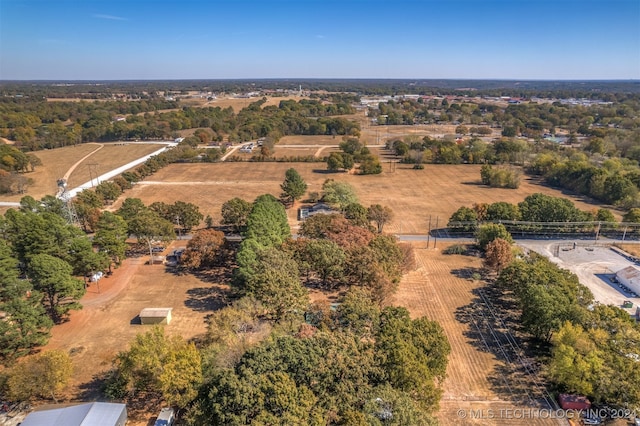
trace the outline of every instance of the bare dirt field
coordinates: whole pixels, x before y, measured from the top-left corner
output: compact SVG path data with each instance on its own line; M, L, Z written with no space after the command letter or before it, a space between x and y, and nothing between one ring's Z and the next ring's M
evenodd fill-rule
M386 232L411 234L427 234L429 221L432 217L432 228L445 226L451 214L461 206L471 206L475 203L491 203L501 201L516 203L536 192L565 197L573 201L580 209L587 210L597 207L576 196L565 195L560 191L544 186L524 178L518 190L490 188L480 184L480 165L425 165L425 170L412 170L410 165L396 164L394 172L389 172L390 165L385 164L383 173L379 175L361 176L344 173L327 173L325 163L268 163L226 162L211 164L175 164L168 166L126 192L113 206L117 209L125 197L141 198L147 205L157 200L169 203L181 200L198 204L204 215L210 214L216 222L220 219L220 208L224 202L234 197L251 200L264 193L270 193L278 197L281 192L280 185L288 168L293 167L299 172L308 184L308 192L321 192L322 183L327 179L346 181L355 187L361 203L366 206L377 203L390 206L394 212L394 219L384 228ZM297 225L295 209L290 209L289 214L293 226Z
M95 284L90 285L87 294L82 298L83 309L72 313L69 321L53 328L51 340L44 350L62 348L71 352L74 366L73 381L66 391L66 401L90 400L98 395L99 377L111 368L113 357L120 351L126 350L135 335L149 330L149 326L140 325L137 315L144 307L173 307L171 323L163 326L168 334L181 336L187 339L196 338L206 332L205 317L225 304L226 285L219 285L223 277L213 276L176 275L161 265L144 265L147 256L136 258L129 258L111 276L100 281L100 288ZM176 241L165 252L185 246L187 241ZM128 423L135 425L147 425L146 421L139 423Z
M33 185L29 186L27 194L5 195L1 196L2 201L18 201L26 195L39 199L46 195L55 195L57 191L56 180L63 177L76 162L92 152L97 151L90 156L71 173L68 180L69 188L90 181L90 170L88 164L96 164L95 169L99 174L104 173L159 149L161 145L152 144L118 143L108 143L102 144L89 143L74 146L33 152L44 164L37 167L35 171L24 175L34 181ZM101 149L95 150L103 145Z
M430 248L426 248L425 243L414 243L418 268L403 277L393 303L408 308L413 318L424 316L441 324L452 347L447 370L447 377L443 384L444 392L437 415L441 425L542 425L559 424L556 420L524 418L514 410L527 410L534 414L547 407L532 391L535 385L529 382L528 377L522 375L516 366L506 360L491 340L492 336L489 322L485 320L483 302L478 296L478 290L485 284L461 277L481 266L480 258L456 255L442 255L443 245L434 250L432 241ZM487 338L487 345L482 341Z

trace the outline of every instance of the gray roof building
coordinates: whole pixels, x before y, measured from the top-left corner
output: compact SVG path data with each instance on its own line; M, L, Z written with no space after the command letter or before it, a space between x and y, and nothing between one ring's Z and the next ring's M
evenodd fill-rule
M114 403L94 402L61 408L31 412L20 425L22 426L124 426L127 421L127 417L126 404Z

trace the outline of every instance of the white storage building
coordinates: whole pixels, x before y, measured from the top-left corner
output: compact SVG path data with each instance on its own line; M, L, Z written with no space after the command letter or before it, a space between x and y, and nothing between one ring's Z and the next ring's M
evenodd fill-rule
M20 425L22 426L124 426L127 421L127 412L125 404L113 403L94 402L61 408L31 412Z
M640 295L640 270L634 266L629 266L616 272L616 277L619 282L625 286L638 295Z
M139 317L142 325L153 324L169 324L171 320L171 316L172 308L145 308L140 312Z

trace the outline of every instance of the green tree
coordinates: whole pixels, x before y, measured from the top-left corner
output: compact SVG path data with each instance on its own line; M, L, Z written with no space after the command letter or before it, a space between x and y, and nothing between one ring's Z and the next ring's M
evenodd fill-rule
M599 377L599 372L604 368L604 361L600 352L588 334L581 326L566 322L552 338L552 355L549 365L549 376L555 382L561 384L564 391L586 395L594 395L594 385Z
M116 213L128 222L147 209L143 202L138 198L126 198L123 202L122 206L118 209Z
M486 251L488 244L495 240L499 238L509 243L509 244L514 243L510 233L507 230L504 225L500 224L495 224L491 223L489 224L481 225L477 230L475 236L479 246L484 251Z
M369 220L367 217L367 208L362 205L358 203L351 203L345 207L344 215L354 226L369 227Z
M380 319L380 328L376 338L376 357L385 374L385 378L394 388L407 392L426 409L432 410L437 408L442 391L437 385L436 381L440 382L445 379L447 360L450 350L450 346L442 328L437 322L423 318L411 320L408 311L404 308L390 307L383 310Z
M364 288L354 286L350 288L341 300L340 304L337 308L334 316L336 324L341 328L346 330L362 338L371 338L376 332L379 325L379 319L381 311L370 291Z
M222 206L222 224L233 226L236 232L240 232L246 225L248 217L253 207L251 203L242 199L236 197L225 202Z
M323 239L318 240L311 240L307 243L304 251L306 260L311 270L315 271L319 276L324 286L329 278L334 279L342 278L345 259L345 252L335 243L329 240Z
M453 213L448 222L447 227L456 232L466 232L475 231L477 226L476 222L478 218L477 213L474 209L467 207L463 206Z
M272 196L267 194L257 198L247 219L247 228L244 235L248 238L254 239L262 245L266 247L280 244L290 237L291 233L286 213L282 204Z
M640 223L640 208L632 208L624 215L622 220L623 222L632 223Z
M59 350L50 350L25 359L18 363L11 369L7 383L8 391L9 396L14 400L25 401L33 399L37 397L44 398L51 398L57 403L56 395L64 389L72 375L73 369L72 361L67 353Z
M136 236L139 243L145 243L148 245L150 256L153 257L152 246L153 242L157 240L165 241L169 241L175 237L175 231L172 223L164 219L154 212L146 208L128 222L129 233Z
M564 198L554 197L539 193L537 193L526 197L524 201L520 202L518 205L521 215L523 221L540 222L568 222L581 221L584 217L584 213L577 209L571 201Z
M105 202L110 203L114 201L122 194L122 190L120 186L114 182L110 181L106 181L99 183L96 187L95 191L98 195L102 197Z
M163 327L156 326L149 332L137 335L129 350L118 354L115 361L119 383L126 389L131 389L136 392L154 392L160 394L168 404L184 408L197 396L199 385L203 382L201 356L194 344L185 342L181 336L166 337Z
M291 202L298 200L304 195L307 189L307 185L303 178L300 175L294 168L291 168L286 171L285 175L285 179L281 186L283 193L283 197Z
M176 201L173 206L170 206L169 212L170 216L167 220L171 222L175 221L179 228L187 232L198 225L202 220L204 216L200 213L198 205L181 201Z
M128 234L127 224L123 218L106 210L101 215L96 226L96 231L93 242L98 246L100 251L107 254L113 263L120 265L125 256L126 248L126 241ZM111 263L108 264L109 270L111 270Z
M485 220L490 221L496 221L507 220L516 221L520 219L520 214L519 209L517 205L505 202L498 202L488 205L486 213Z
M332 205L336 206L342 211L350 204L359 202L353 186L345 182L341 182L330 179L325 181L322 188L324 193L323 200Z
M42 304L42 294L34 290L29 281L18 279L18 260L12 257L10 248L4 240L0 240L0 312L4 312L4 320L0 322L0 359L12 360L17 357L27 354L32 347L45 344L49 337L49 331L53 325Z
M35 289L43 293L45 297L46 307L51 317L54 321L59 322L72 309L80 309L82 305L77 301L84 295L85 289L82 281L77 279L72 276L72 267L65 261L47 254L37 254L31 258L28 267L28 273Z
M253 296L263 303L267 314L271 319L279 320L289 316L301 316L309 303L307 291L301 284L297 264L288 254L283 251L272 247L258 251L254 269L249 273L245 274L244 293Z

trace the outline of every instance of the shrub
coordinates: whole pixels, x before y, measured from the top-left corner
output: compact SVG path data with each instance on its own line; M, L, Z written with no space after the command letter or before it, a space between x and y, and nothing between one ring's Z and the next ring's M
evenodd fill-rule
M461 255L466 253L468 248L464 245L460 244L455 244L451 246L450 246L443 250L444 255L445 254L456 254Z

